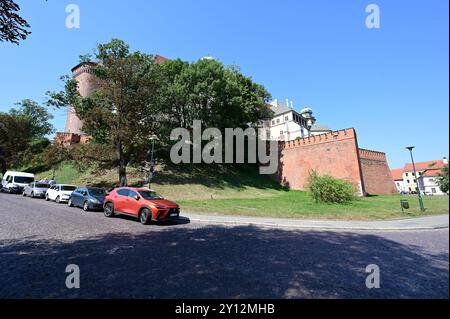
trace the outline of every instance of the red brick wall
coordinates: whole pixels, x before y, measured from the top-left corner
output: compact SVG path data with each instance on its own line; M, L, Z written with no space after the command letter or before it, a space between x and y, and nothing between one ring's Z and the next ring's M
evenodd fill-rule
M361 196L364 192L364 188L359 161L359 156L356 133L354 128L333 132L309 137L294 141L284 143L280 143L280 160L277 178L282 184L293 189L305 189L307 184L310 171L314 170L320 175L326 174L351 182Z
M380 195L385 194L396 194L397 190L389 167L386 158L386 154L381 152L372 151L363 149L359 150L363 178L365 186L366 193L371 194L376 194Z

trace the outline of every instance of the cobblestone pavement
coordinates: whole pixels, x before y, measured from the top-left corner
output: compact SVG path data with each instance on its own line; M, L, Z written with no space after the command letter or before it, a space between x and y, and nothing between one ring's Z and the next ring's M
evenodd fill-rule
M449 246L449 230L385 232L375 231L334 232L278 229L249 226L225 226L191 222L186 218L176 225L154 225L144 226L130 218L119 217L108 219L100 212L86 212L66 205L0 193L0 298L248 298L448 298L449 270L448 256ZM370 264L376 264L380 267L381 289L367 289L365 267ZM77 264L80 269L80 289L68 289L65 285L66 276L65 269L68 264Z

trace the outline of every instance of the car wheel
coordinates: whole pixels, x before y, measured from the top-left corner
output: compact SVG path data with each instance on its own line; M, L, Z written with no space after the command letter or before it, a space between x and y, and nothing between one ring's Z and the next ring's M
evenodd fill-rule
M47 193L45 196L45 200L48 201L50 200L49 196Z
M55 202L59 204L60 202L60 196L57 196L55 200Z
M150 223L151 219L151 211L147 208L145 208L141 210L139 217L141 224L146 225L148 225Z
M114 215L114 204L112 203L107 203L104 208L104 215L107 217L113 217Z
M68 206L71 207L73 207L73 204L71 198L70 198L68 202Z
M85 201L83 205L83 210L87 212L88 210L89 212L89 205L88 201Z

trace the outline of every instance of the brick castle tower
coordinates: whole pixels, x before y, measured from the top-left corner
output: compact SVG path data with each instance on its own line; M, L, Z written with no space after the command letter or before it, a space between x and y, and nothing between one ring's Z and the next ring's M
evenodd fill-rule
M79 119L73 107L69 105L68 109L65 128L64 132L60 132L56 133L55 143L65 146L81 143L81 144L89 142L89 137L83 133L82 129L83 125L83 121ZM100 84L100 80L93 74L93 68L96 64L92 62L82 62L71 69L73 78L78 82L78 90L81 96L84 97L89 96Z

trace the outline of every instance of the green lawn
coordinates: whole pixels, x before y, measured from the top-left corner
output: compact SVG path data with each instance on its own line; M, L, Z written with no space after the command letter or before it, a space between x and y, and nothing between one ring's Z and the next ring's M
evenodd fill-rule
M74 180L78 178L80 174L76 169L75 167L69 164L65 164L55 169L55 179L57 183L66 184L71 184L75 181ZM36 178L36 180L40 180L45 178L50 179L52 178L53 174L53 169L45 171L35 174Z
M314 202L306 192L294 191L285 191L275 196L257 198L202 200L181 200L179 202L183 209L187 211L198 212L210 212L233 215L264 216L290 218L317 219L373 220L380 219L387 219L404 218L436 214L448 214L449 210L449 200L448 196L432 196L423 198L426 209L426 213L421 213L418 207L418 203L417 196L401 195L393 195L375 196L362 198L350 204L345 205L329 204L321 204ZM400 205L400 199L408 199L411 207L410 209L402 213Z
M152 188L168 199L176 201L186 212L213 213L236 215L315 219L369 220L403 218L435 214L449 214L449 196L436 196L424 197L424 204L427 209L425 213L419 212L417 196L398 195L376 196L361 198L347 205L321 204L314 202L306 192L296 191L289 191L283 188L268 176L260 175L254 168L248 167L232 168L224 166L178 166L165 165L157 167ZM117 185L117 173L116 169L95 171L78 172L73 165L66 163L56 169L56 182L61 183L67 183L80 186L89 185L110 188ZM136 168L129 167L127 171L130 186L138 186L144 183L145 175ZM408 199L411 207L408 211L401 213L400 199ZM37 173L38 180L45 177L51 178L53 170Z

